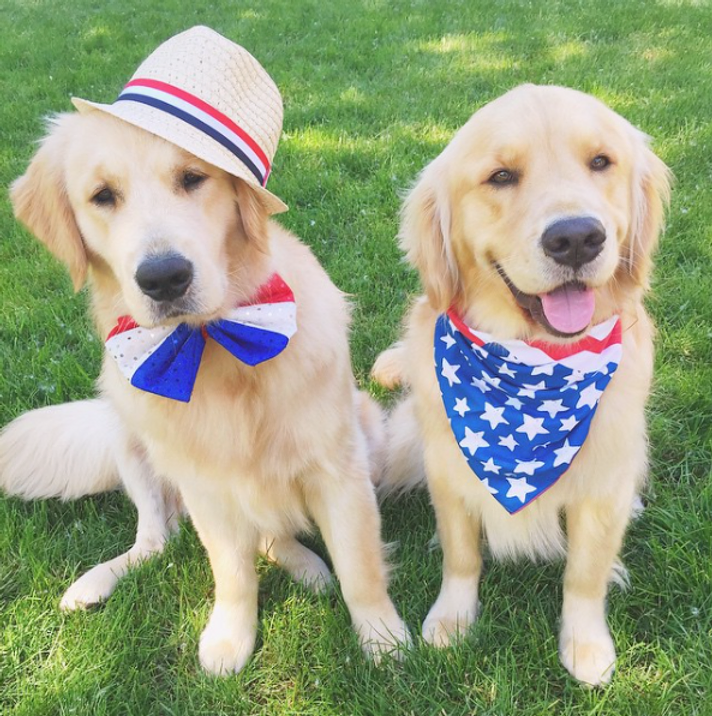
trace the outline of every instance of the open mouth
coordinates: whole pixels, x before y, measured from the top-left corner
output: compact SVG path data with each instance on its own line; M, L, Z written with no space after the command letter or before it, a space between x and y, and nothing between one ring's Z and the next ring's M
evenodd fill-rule
M595 298L593 289L580 282L574 281L565 283L550 292L538 295L524 293L515 286L500 266L496 265L497 270L513 295L519 306L550 333L559 337L568 337L577 335L588 327L592 319L595 308Z

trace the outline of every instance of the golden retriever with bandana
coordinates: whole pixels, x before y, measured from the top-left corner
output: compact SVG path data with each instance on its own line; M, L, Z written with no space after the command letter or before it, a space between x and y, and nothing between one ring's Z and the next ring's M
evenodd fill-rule
M619 568L618 557L633 503L647 474L646 405L653 370L653 329L643 303L669 189L668 170L649 148L645 135L593 97L566 88L523 85L478 110L443 151L421 174L403 207L400 241L410 263L419 271L426 293L410 310L403 340L378 357L373 375L386 386L405 383L410 390L389 418L390 450L384 488L391 491L414 484L426 473L444 558L441 592L423 623L423 638L437 646L448 646L477 620L482 536L495 557L566 555L559 653L566 669L581 682L597 684L610 680L616 655L605 617L606 587ZM565 417L566 390L587 375L593 383L581 388ZM570 377L562 390L553 390L548 382L555 369ZM536 485L535 466L562 474ZM588 430L585 442L573 424L583 420ZM600 361L590 374L577 361ZM532 396L533 415L526 415L524 401ZM530 376L517 386L515 373ZM565 514L565 537L559 521Z

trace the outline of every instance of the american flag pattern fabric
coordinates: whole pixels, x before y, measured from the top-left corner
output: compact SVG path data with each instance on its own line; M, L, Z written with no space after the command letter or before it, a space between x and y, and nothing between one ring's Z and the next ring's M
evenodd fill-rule
M106 349L133 386L156 395L184 402L190 402L207 338L214 340L244 364L254 366L275 357L283 351L296 330L296 306L292 291L279 275L274 274L259 290L253 301L236 307L224 318L199 327L182 324L170 327L142 328L129 316L121 316L105 341Z
M573 344L495 340L488 334L470 329L453 310L437 318L434 340L435 367L444 406L455 439L470 468L494 498L510 513L516 513L546 491L566 472L585 441L602 395L618 366L622 352L620 319L616 316L591 328L584 338Z

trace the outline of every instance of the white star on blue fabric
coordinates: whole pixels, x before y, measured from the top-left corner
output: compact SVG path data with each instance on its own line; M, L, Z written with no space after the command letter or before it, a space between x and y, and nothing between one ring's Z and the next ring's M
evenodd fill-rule
M487 461L487 462L483 464L483 470L486 472L491 472L495 474L499 474L501 467L497 465L491 456ZM492 493L495 494L497 493Z
M504 362L498 367L498 372L511 378L515 378L516 374L514 370L510 369Z
M507 447L510 451L514 451L519 444L514 438L513 433L505 437L501 437L499 441L499 445L502 446Z
M449 334L444 335L446 336L442 336L440 340L444 342L446 346L447 349L451 348L455 343L456 342L454 338Z
M464 417L465 413L469 411L470 409L467 402L466 398L456 398L455 405L453 411L459 413L460 417Z
M476 377L472 379L471 384L472 386L477 388L484 393L489 392L493 388L483 380Z
M520 500L521 503L524 503L528 494L536 491L536 488L530 485L526 480L526 478L506 478L510 485L510 487L505 497L515 497Z
M501 379L499 378L490 376L485 374L484 379L487 383L488 384L496 388L500 387Z
M554 367L554 362L545 364L533 367L532 372L532 376L541 374L549 376L553 375Z
M455 384L461 383L460 379L456 376L457 371L462 367L456 364L452 366L447 360L443 358L442 363L442 367L441 372L442 376L446 379L451 387Z
M516 432L525 433L530 441L532 441L536 435L542 435L550 433L543 426L544 418L535 418L529 415L525 414L523 416L523 424L516 429Z
M495 495L499 494L499 490L498 490L489 484L489 478L485 478L481 480L482 483L485 487L490 493L490 494Z
M505 404L514 407L516 410L520 410L523 404L522 401L517 398L513 397L511 397L506 400Z
M535 471L540 467L544 466L544 463L536 460L524 461L516 460L517 464L514 469L514 473L523 473L529 476L533 476Z
M484 447L489 447L489 443L483 439L484 432L473 432L469 427L465 427L465 438L459 442L459 445L467 449L472 457L477 450Z
M569 375L565 377L567 384L561 388L562 392L571 389L576 391L576 384L581 380L581 376L580 372L573 370Z
M594 407L597 403L603 391L596 388L595 384L593 382L588 386L579 392L579 400L576 406L577 409L583 406Z
M575 428L578 423L578 421L575 415L573 415L568 418L564 419L560 419L561 423L560 431L569 432Z
M553 464L556 467L562 464L568 464L578 452L581 446L571 446L568 439L566 439L563 447L554 450L556 458Z
M504 407L496 408L485 401L485 408L481 415L481 418L489 423L492 430L493 430L500 424L508 424L508 421L503 416L505 409Z
M521 397L534 398L537 391L541 390L546 388L546 383L543 381L537 384L524 384L518 392L518 396Z
M541 405L537 410L541 412L547 412L551 418L555 418L559 412L567 412L567 408L563 406L563 401L560 399L556 400L544 400Z

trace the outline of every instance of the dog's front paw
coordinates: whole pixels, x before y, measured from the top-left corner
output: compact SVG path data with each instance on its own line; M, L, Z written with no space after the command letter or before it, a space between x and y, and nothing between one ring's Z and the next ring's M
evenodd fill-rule
M438 648L444 648L453 645L464 637L476 620L476 615L466 613L448 617L429 614L423 624L422 631L422 636L427 643Z
M476 589L469 589L455 590L451 588L444 588L425 619L422 629L422 636L427 643L439 648L448 647L464 637L477 619L479 608Z
M60 602L60 610L65 611L73 611L79 609L85 609L103 602L109 597L114 590L118 581L118 577L107 564L99 564L83 575L67 589Z
M615 667L616 654L614 644L607 628L604 624L600 629L593 630L589 628L578 631L570 627L562 628L560 639L560 658L562 663L572 676L582 683L592 686L596 686L607 683L611 680Z
M398 615L394 607L390 603L387 608L379 610L373 610L369 613L360 614L354 618L354 626L364 653L378 665L385 655L400 660L405 656L405 652L412 644L410 633L406 625Z
M254 618L246 621L244 615L240 616L237 609L216 605L207 626L200 637L199 654L200 664L206 672L216 675L226 675L240 672L253 652L256 638L256 622Z

